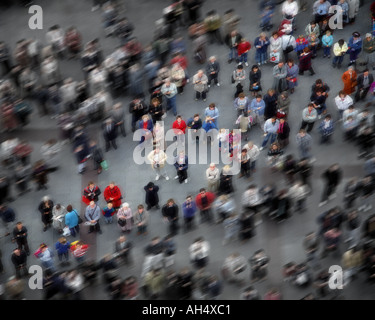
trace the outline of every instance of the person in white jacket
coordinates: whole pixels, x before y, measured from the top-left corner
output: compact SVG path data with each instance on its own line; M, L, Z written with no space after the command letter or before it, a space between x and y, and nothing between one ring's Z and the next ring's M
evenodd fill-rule
M353 105L353 100L350 95L347 95L344 91L340 91L339 93L334 99L335 104L339 112L340 117L339 121L342 121L344 111L348 109L349 107L349 106Z
M250 168L251 172L255 172L256 170L256 162L259 156L260 152L260 151L257 145L254 144L253 141L249 141L243 148L247 149L247 153L250 159Z
M298 14L299 10L299 9L297 1L293 0L287 0L283 2L281 9L282 13L284 18L289 19L293 18Z
M208 263L208 258L210 249L210 245L208 241L204 240L204 238L202 237L198 237L189 248L190 259L193 264L199 269L201 269L205 267Z

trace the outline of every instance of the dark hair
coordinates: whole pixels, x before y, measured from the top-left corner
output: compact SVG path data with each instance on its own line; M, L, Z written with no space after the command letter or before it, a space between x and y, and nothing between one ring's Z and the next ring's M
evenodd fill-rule
M68 213L69 212L73 211L72 205L69 204L66 209L67 209Z

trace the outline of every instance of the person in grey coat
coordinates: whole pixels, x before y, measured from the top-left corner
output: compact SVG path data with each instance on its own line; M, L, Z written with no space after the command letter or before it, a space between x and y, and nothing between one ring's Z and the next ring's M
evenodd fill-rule
M110 111L110 115L111 117L114 121L117 132L118 131L120 130L123 137L126 137L126 133L124 124L125 120L125 113L121 103L116 103L115 105L114 103L112 110Z
M300 129L299 132L296 137L296 140L300 155L301 159L305 159L304 158L308 159L311 157L310 152L312 144L312 140L311 136L303 129Z
M100 234L102 233L99 222L101 211L100 207L93 201L91 201L85 212L85 219L90 223L89 226L89 233L93 233L91 232L96 231Z
M274 79L272 88L277 92L280 93L287 90L288 89L288 85L286 80L287 74L287 69L284 63L285 62L280 62L275 66L273 68L273 75Z

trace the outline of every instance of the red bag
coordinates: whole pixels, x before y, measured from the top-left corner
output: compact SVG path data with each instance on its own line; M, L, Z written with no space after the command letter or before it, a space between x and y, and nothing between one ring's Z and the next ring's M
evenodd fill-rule
M82 201L87 205L91 204L90 203L90 200L88 199L83 195L82 196Z
M282 111L278 110L276 116L278 119L283 118L287 117L286 116L286 113Z

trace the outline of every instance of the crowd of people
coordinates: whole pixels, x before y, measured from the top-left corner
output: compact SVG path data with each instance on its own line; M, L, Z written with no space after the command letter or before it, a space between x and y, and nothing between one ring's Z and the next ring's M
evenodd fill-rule
M321 144L332 144L334 131L341 131L345 142L358 148L358 158L364 161L365 177L352 177L345 186L343 196L335 192L343 180L343 171L339 163L332 164L322 173L323 189L318 209L324 210L317 219L317 229L300 241L307 255L298 262L289 262L282 270L285 280L298 287L311 285L311 293L302 299L321 299L333 294L328 287L329 272L320 267L320 260L331 254L343 265L346 281L355 281L358 272L364 272L369 283L373 283L375 254L375 215L360 214L372 210L372 198L375 191L374 115L371 109L375 90L375 83L371 71L375 69L375 39L370 28L364 37L355 28L361 0L315 1L312 7L306 1L286 0L278 8L273 0L260 0L260 33L252 42L239 30L241 15L230 9L221 16L214 8L202 16L203 0L173 0L155 23L153 41L145 47L134 34L137 23L122 14L120 1L94 0L92 12L100 11L105 37L113 37L119 45L106 57L97 38L85 43L78 27L54 25L48 29L44 42L34 39L19 39L13 54L9 49L10 43L0 42L0 61L2 76L0 84L1 130L12 138L1 143L2 166L8 172L0 177L0 213L6 233L18 245L10 257L16 274L4 284L5 295L11 299L22 299L29 256L39 259L44 271L44 300L58 295L70 299L84 299L83 289L92 284L101 275L110 299L220 299L226 282L237 282L242 290L237 298L245 300L277 300L283 298L280 288L272 288L262 296L253 285L267 278L270 256L261 248L248 258L235 251L224 260L220 275L207 272L212 244L202 236L195 239L187 250L178 248L174 240L182 232L187 233L197 228L198 222L221 224L224 231L222 246L238 240L244 243L256 235L256 228L265 218L279 223L307 210L307 200L313 191L311 180L314 164L312 130L319 130ZM165 128L159 123L167 117L174 120L171 127L178 141L202 141L204 134L216 129L219 150L227 148L231 158L240 164L239 178L248 181L248 188L242 191L241 204L234 204L233 174L230 167L210 163L205 172L206 184L187 196L180 207L172 197L162 204L158 194L160 177L168 181ZM65 199L44 196L39 205L43 233L52 227L60 236L55 244L42 243L33 253L29 248L27 227L12 207L11 190L13 183L20 197L31 190L30 182L34 182L37 191L48 189L49 174L60 168L59 154L66 144L75 156L78 174L84 175L90 161L98 176L98 182L90 181L79 196L85 209L83 216ZM135 209L131 207L120 182L112 181L106 186L99 186L100 173L108 168L105 154L118 148L118 135L126 137L128 113L132 132L142 131L140 144L153 141L153 150L146 156L156 177L143 182L144 201L139 200ZM341 76L342 89L333 99L322 74L306 89L308 100L301 113L301 124L289 123L293 94L299 87L299 79L307 70L313 77L315 59L330 59L329 68L341 68L347 55L348 66ZM145 255L140 279L134 275L121 276L119 267L133 264L132 251L135 244L126 237L135 230L138 236L148 236L150 211L159 209L168 228L168 236L152 238L143 251ZM31 164L30 154L34 151L29 142L17 138L17 132L29 124L33 106L37 107L38 117L57 122L60 140L46 140L40 151L41 159ZM102 220L107 224L116 224L121 234L110 253L96 262L86 258L91 246L81 240L82 224L88 225L88 233L102 234ZM221 127L219 106L210 101L213 87L233 85L233 118L243 138ZM281 186L276 184L257 185L251 181L265 152L270 174L281 173L285 178ZM177 99L186 92L188 85L195 92L192 101L208 102L202 114L194 113L185 119ZM228 85L222 81L219 57L207 55L211 45L227 46L227 64L236 63ZM189 184L190 175L188 154L181 150L172 162L179 184ZM84 81L62 76L61 60L79 60ZM348 39L337 39L328 22L334 17L351 35ZM188 250L191 265L177 271L173 269L175 256ZM297 25L299 12L311 9L311 19L301 32ZM99 126L105 145L105 151L87 129L91 125ZM299 156L288 153L291 127L300 129L294 138ZM248 136L257 125L264 134L261 145L257 146ZM273 82L266 84L262 79L263 64L272 65ZM329 207L328 203L338 196L343 198L342 206ZM113 101L123 96L131 99L126 113L124 104ZM341 6L340 17L332 15L331 6ZM328 97L333 100L336 110L326 107ZM200 68L191 75L189 66L193 63ZM71 255L79 268L64 268L71 265ZM180 35L186 28L189 45ZM254 51L255 63L248 65ZM281 18L278 29L273 22Z

